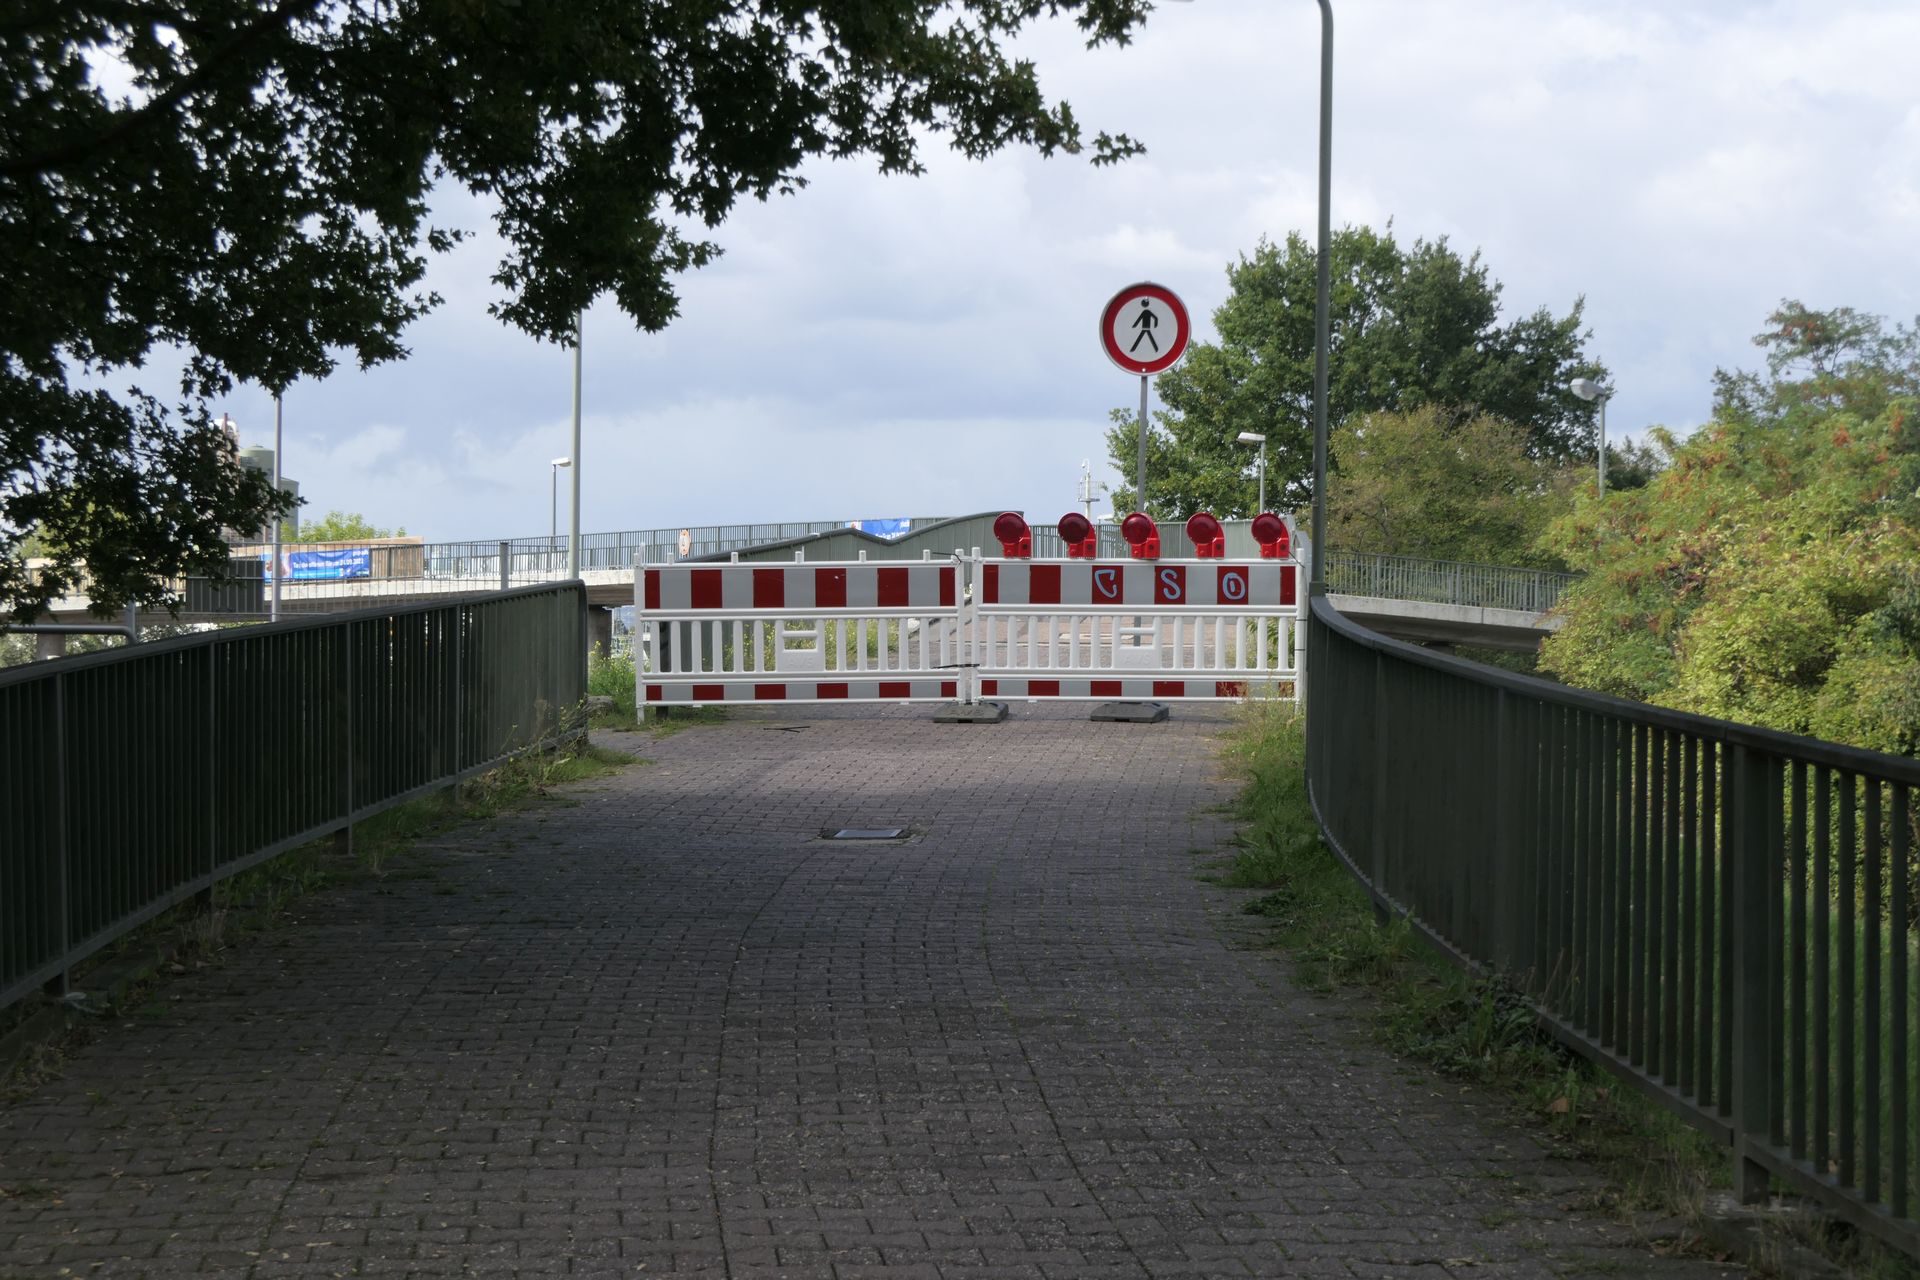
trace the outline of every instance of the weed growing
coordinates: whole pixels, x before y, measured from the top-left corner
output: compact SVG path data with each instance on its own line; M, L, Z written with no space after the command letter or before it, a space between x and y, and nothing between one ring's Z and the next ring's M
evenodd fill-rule
M1614 1207L1696 1218L1710 1188L1727 1177L1725 1155L1698 1134L1591 1064L1569 1053L1542 1030L1521 995L1500 983L1461 972L1423 942L1405 919L1382 923L1368 895L1322 844L1304 790L1304 719L1290 704L1252 703L1231 739L1227 757L1243 783L1237 812L1243 823L1233 857L1206 877L1225 886L1265 890L1242 909L1266 922L1268 936L1294 959L1300 981L1318 990L1363 989L1376 998L1378 1032L1393 1051L1450 1078L1473 1081L1504 1093L1520 1110L1564 1143L1602 1164L1619 1187Z

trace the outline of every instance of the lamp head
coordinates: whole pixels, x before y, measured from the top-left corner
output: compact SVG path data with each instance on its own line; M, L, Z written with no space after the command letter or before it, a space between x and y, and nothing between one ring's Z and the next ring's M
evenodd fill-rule
M556 468L563 468L570 467L573 460L569 457L552 458L551 465Z
M1589 402L1606 398L1607 392L1601 385L1590 379L1584 378L1577 378L1572 381L1569 388L1578 398Z
M1252 444L1264 444L1267 439L1266 434L1247 431L1241 431L1236 438L1238 442Z

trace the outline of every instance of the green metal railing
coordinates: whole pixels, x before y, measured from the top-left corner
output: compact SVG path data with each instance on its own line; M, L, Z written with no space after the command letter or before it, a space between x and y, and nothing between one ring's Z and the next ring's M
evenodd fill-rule
M579 711L585 698L585 588L571 583L196 635L0 671L0 816L0 1008L68 975L75 964L141 923L263 859L363 820L379 810L492 767L517 753L584 733Z
M1337 716L1309 712L1309 794L1326 839L1383 910L1404 915L1461 962L1508 976L1565 1044L1632 1080L1701 1130L1730 1144L1741 1197L1758 1199L1772 1175L1910 1254L1920 1255L1914 1207L1916 1052L1915 828L1920 762L1596 695L1472 664L1385 638L1342 618L1322 596L1313 600L1307 651L1313 704L1339 708Z
M1324 559L1329 590L1335 594L1517 610L1537 614L1551 610L1578 575L1537 569L1329 549Z

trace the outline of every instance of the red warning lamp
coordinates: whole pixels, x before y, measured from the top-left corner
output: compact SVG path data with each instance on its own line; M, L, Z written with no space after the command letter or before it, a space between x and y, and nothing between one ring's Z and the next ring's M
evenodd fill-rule
M1134 512L1125 517L1121 526L1122 537L1129 543L1130 555L1136 559L1158 559L1160 552L1160 544L1158 528L1155 522L1144 513Z
M1269 559L1286 558L1290 553L1290 534L1284 519L1271 512L1265 512L1255 517L1251 523L1250 530L1260 549L1260 557Z
M1186 523L1185 532L1195 549L1196 556L1201 559L1224 558L1224 530L1219 520L1210 513L1204 511L1193 514Z
M1003 555L1008 558L1030 558L1032 552L1030 528L1020 513L1009 511L1003 513L996 518L993 527L994 536L1001 542Z
M1068 559L1092 559L1097 557L1098 538L1093 525L1088 517L1078 512L1070 512L1058 521L1058 532L1066 545Z

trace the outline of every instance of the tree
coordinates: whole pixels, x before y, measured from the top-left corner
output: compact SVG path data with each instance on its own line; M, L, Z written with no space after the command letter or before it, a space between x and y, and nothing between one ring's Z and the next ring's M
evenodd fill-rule
M1684 443L1656 430L1672 461L1644 490L1610 491L1603 504L1583 495L1548 539L1585 578L1563 599L1564 628L1543 645L1542 665L1568 682L1683 709L1903 754L1920 752L1920 439L1912 376L1920 366L1920 335L1850 311L1812 312L1792 302L1771 317L1769 375L1718 373L1717 417Z
M221 528L260 528L288 507L263 479L238 467L206 404L242 380L280 391L299 378L324 376L347 353L363 366L404 356L402 330L438 300L421 286L427 254L451 247L458 233L427 224L433 184L458 184L491 202L504 247L494 314L540 338L569 343L575 314L604 292L645 329L662 328L676 312L672 277L719 252L707 238L743 195L761 199L801 187L807 158L871 156L883 172L915 173L922 139L939 133L972 158L1023 142L1046 154L1083 149L1072 110L1042 96L1033 64L1011 58L1003 46L1042 15L1071 13L1092 43L1124 42L1152 5L1146 0L959 0L951 3L677 5L648 0L15 0L0 23L0 259L7 263L0 319L0 611L34 612L85 577L96 602L164 599L162 580L219 563ZM188 353L178 406L144 390L106 391L166 345ZM17 552L22 531L39 525L54 563L29 578ZM1090 143L1096 164L1138 151L1132 139L1100 133Z
M1576 376L1605 382L1606 370L1584 354L1580 300L1561 318L1544 309L1500 325L1500 288L1476 254L1463 260L1443 239L1400 247L1389 229L1344 228L1332 237L1332 329L1329 362L1329 427L1337 427L1355 413L1438 407L1450 427L1487 413L1523 427L1530 456L1555 463L1594 456L1594 408L1566 390ZM1250 450L1234 441L1242 430L1268 435L1270 505L1285 509L1310 503L1315 335L1315 250L1296 232L1280 247L1264 241L1228 269L1230 294L1214 316L1219 343L1194 343L1182 364L1157 380L1163 409L1148 440L1151 512L1166 519L1206 508L1222 515L1249 515L1257 497ZM1108 446L1122 475L1134 475L1138 427L1133 413L1116 409ZM1129 488L1115 492L1119 510L1135 503Z
M1550 518L1570 503L1575 475L1527 455L1525 433L1515 425L1485 413L1451 426L1437 407L1426 406L1404 413L1381 412L1353 414L1333 437L1329 446L1338 466L1328 494L1328 538L1332 544L1355 550L1495 563L1562 567L1536 545Z
M358 512L347 513L334 509L319 519L301 523L298 533L299 539L304 542L357 541L407 536L404 527L394 530L375 527Z

